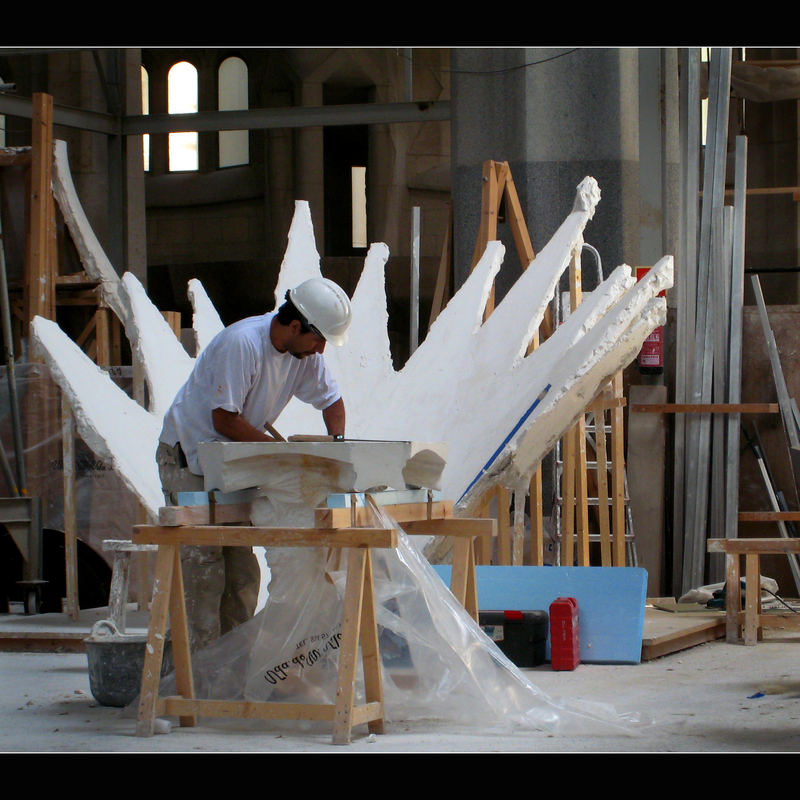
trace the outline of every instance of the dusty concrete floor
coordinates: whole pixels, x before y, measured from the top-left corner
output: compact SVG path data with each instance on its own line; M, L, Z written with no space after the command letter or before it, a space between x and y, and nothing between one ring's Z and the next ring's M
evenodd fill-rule
M768 636L754 648L715 641L636 665L581 665L573 672L555 672L547 665L526 671L534 684L552 698L584 698L611 704L619 712L639 712L653 721L632 735L621 735L614 731L557 735L534 731L499 733L441 722L390 722L384 735L368 736L365 728L355 730L352 745L333 746L329 732L301 730L299 723L284 723L280 731L266 722L200 720L196 728L173 727L170 733L144 738L135 736L135 721L116 708L100 706L91 694L85 653L0 653L0 673L4 685L0 694L0 753L425 753L732 753L788 753L800 751L800 681L798 666L800 640Z

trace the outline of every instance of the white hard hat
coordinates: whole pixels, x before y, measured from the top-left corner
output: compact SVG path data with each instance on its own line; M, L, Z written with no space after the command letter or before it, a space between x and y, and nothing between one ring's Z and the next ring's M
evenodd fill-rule
M351 322L352 314L349 298L342 288L327 278L312 278L287 292L288 297L296 308L305 318L310 326L314 328L328 341L335 345L343 345L346 340L346 332Z

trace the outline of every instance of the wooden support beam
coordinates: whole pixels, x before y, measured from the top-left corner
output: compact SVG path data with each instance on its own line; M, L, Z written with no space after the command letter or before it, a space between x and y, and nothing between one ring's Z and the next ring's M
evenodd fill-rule
M402 524L419 520L453 518L453 501L437 501L429 503L412 503L390 504L382 506L395 521ZM316 508L315 513L315 525L320 528L334 527L332 528L368 526L372 521L373 516L368 508L361 506L356 506L352 512L350 508ZM217 509L224 509L225 505L219 505ZM176 524L191 524L180 522Z
M612 504L613 566L626 566L625 538L626 528L625 489L624 419L622 405L618 405L610 411L612 478L611 482ZM613 379L612 384L615 397L619 399L623 394L623 376L621 370Z
M77 540L77 505L75 471L75 446L74 423L71 405L67 397L62 392L61 399L62 447L64 509L65 562L66 582L66 613L74 620L78 620L79 612Z
M397 533L396 529L376 528L349 528L327 529L289 528L267 528L247 526L229 526L203 525L170 527L147 525L136 525L134 529L133 541L138 544L178 545L188 543L203 545L219 545L223 543L232 546L284 546L373 547L384 548L397 546Z
M508 490L501 486L496 486L498 534L497 546L498 556L498 563L501 565L512 565L512 560L510 514L510 494Z
M452 202L449 206L448 221L445 233L437 276L432 301L428 325L428 330L447 303L451 291L450 280L452 253L452 240L453 210Z
M754 522L785 521L800 521L800 512L796 511L739 511L737 515L738 521L748 523Z
M601 548L601 566L612 566L611 539L611 534L609 512L609 489L607 452L605 422L605 408L599 400L590 407L594 417L595 437L595 458L597 466L597 492L598 504L597 509Z
M55 319L55 291L56 259L55 240L56 234L54 200L51 192L53 161L53 107L52 96L41 93L33 93L33 112L31 133L32 149L30 176L30 195L29 240L26 279L24 289L24 301L26 324L38 315L50 320Z
M668 414L673 413L677 414L686 413L724 413L728 414L747 413L759 414L764 413L779 413L780 409L779 404L775 403L666 403L644 404L636 403L630 405L630 411L638 413L659 413Z

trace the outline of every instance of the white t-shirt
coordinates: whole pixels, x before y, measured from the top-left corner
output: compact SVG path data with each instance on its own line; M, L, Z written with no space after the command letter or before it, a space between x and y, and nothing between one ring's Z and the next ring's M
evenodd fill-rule
M197 443L201 441L227 441L213 426L212 410L218 408L238 413L256 429L263 431L267 422L272 425L293 395L322 411L340 398L340 391L321 354L313 354L297 360L290 352L279 353L270 340L270 326L276 311L264 315L243 319L229 326L216 335L198 357L193 370L165 415L160 440L171 446L180 442L192 473L203 474L197 456Z

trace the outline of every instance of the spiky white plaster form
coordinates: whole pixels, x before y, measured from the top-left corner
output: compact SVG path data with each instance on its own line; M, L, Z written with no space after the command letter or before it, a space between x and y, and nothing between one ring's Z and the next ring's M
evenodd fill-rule
M128 314L128 310L122 293L119 286L119 276L107 257L90 225L76 192L69 167L67 145L63 140L56 140L54 147L54 160L52 182L53 192L87 275L92 279L99 281L103 298L124 324Z
M389 249L383 244L372 244L352 298L353 320L345 346L327 348L326 357L341 386L347 409L347 438L447 443L450 457L442 475L442 494L468 510L480 491L497 482L518 488L611 376L632 361L650 331L664 322L665 303L655 295L672 285L672 258L662 259L647 279L635 284L626 265L621 266L593 292L584 294L583 303L551 337L530 355L524 354L571 259L581 251L584 230L601 196L595 180L587 177L578 187L572 212L483 324L483 312L494 279L502 265L504 247L491 241L475 269L436 319L423 342L400 371L393 369L389 344L384 274ZM33 344L51 366L54 377L75 408L80 432L98 456L109 462L155 518L162 497L154 457L162 416L193 363L134 276L128 273L114 282L101 247L80 222L81 256L91 262L120 314L133 347L144 366L151 401L148 410L131 410L132 401L53 324L39 318L32 322ZM308 204L298 200L275 292L276 305L282 302L286 289L321 273ZM196 279L189 283L198 353L221 327L222 322ZM319 412L294 399L274 424L283 435L325 432ZM73 190L62 194L72 220L85 220ZM66 186L66 172L59 167L60 182Z

